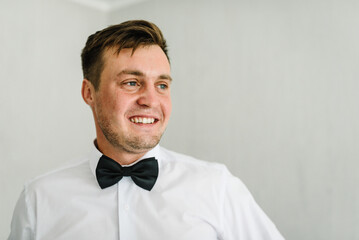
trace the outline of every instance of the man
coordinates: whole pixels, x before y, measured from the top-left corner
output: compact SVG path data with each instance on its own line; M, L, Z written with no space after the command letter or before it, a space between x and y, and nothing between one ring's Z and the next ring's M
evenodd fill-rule
M147 21L128 21L118 25L111 26L90 36L82 53L82 61L84 76L82 87L82 98L92 108L97 136L91 153L78 164L58 170L37 178L27 184L19 199L15 209L9 239L67 239L103 239L107 240L119 239L132 240L157 239L170 240L179 239L268 240L273 239L278 240L283 239L273 224L257 205L249 192L239 179L232 176L223 165L205 162L164 149L158 145L169 119L171 111L170 89L172 80L166 42L157 26Z

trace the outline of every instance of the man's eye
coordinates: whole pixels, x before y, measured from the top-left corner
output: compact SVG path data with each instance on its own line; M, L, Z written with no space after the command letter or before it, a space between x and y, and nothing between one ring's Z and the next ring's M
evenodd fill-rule
M158 87L163 90L167 89L169 87L165 84L159 84Z
M137 82L133 81L129 82L127 82L126 85L131 86L137 86Z
M121 87L122 88L128 91L133 91L139 88L140 84L138 81L134 80L126 80L128 81L124 81L120 83Z

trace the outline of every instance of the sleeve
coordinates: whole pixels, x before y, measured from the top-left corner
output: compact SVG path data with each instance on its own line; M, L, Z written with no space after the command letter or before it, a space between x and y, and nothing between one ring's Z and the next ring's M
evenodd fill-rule
M275 226L258 205L244 184L237 178L230 174L226 168L226 173L224 179L224 184L222 210L222 214L221 219L223 232L222 237L223 240L284 240L284 239Z
M34 230L35 220L33 208L29 202L26 186L20 196L15 207L11 224L11 231L8 240L35 240L35 234Z

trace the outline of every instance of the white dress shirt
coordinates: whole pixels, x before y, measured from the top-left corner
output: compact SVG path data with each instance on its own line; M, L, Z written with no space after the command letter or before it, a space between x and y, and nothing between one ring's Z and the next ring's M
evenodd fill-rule
M95 171L99 158L103 155L95 147L87 157L78 164L57 170L37 178L26 184L16 205L11 226L10 240L118 240L218 240L282 240L283 238L274 225L257 204L243 183L237 178L231 175L224 165L206 162L173 152L157 146L146 154L143 158L154 157L159 161L159 175L155 185L151 191L144 190L136 185L130 177L124 177L117 184L102 190L97 183Z

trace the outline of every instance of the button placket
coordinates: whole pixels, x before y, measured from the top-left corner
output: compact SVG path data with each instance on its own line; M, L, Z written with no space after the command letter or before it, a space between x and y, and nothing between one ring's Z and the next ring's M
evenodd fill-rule
M123 239L121 237L122 228L121 230L121 208L120 210L121 202L121 195L120 186L121 185L117 184L117 189L118 197L117 195L118 199L117 197L118 201L117 203L118 219L118 231L119 235L118 238L119 240Z
M122 240L131 240L131 238L133 230L133 226L131 226L131 220L130 215L129 217L131 207L130 202L132 198L133 193L131 189L132 189L134 185L130 177L123 177L123 179L117 183L118 191L118 203L119 235L119 239Z

